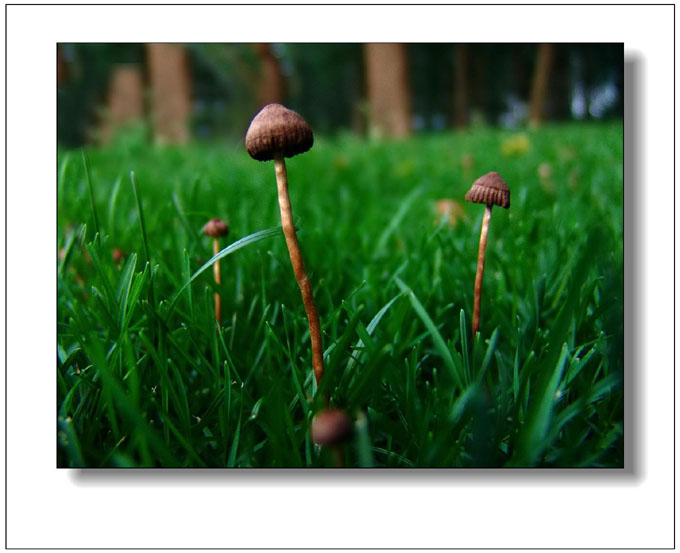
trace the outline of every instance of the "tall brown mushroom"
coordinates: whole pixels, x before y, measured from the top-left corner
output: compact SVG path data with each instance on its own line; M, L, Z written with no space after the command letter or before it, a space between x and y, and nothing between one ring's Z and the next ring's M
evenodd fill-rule
M208 236L213 238L213 255L217 255L220 252L219 237L228 235L229 231L229 227L227 223L218 218L213 218L206 223L203 228L203 232ZM216 323L221 324L221 298L218 292L215 292L214 296L215 310ZM221 283L220 268L219 260L213 264L215 284L219 287Z
M323 372L323 354L320 324L313 296L312 287L305 269L294 226L289 196L285 159L307 151L313 146L313 134L311 128L299 114L280 105L274 103L264 106L251 122L245 138L246 149L252 158L261 161L274 161L282 226L295 276L300 289L309 324L313 369L317 385L320 383Z
M474 309L472 323L472 330L473 336L478 332L480 315L482 282L485 262L485 253L492 208L493 204L508 209L510 205L510 189L497 172L490 172L477 179L465 196L466 201L487 204L482 224L474 292Z

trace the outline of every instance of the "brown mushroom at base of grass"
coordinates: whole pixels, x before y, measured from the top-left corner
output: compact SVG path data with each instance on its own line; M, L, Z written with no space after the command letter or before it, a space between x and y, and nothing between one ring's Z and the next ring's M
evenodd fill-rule
M313 134L311 129L300 115L279 104L268 104L253 118L248 129L245 140L246 147L250 156L259 161L274 161L282 226L293 269L301 294L309 324L313 369L317 385L319 386L323 372L323 354L321 328L310 281L304 265L298 241L296 235L288 190L288 184L285 157L290 157L308 151L313 146Z
M491 172L477 179L465 196L466 201L485 204L486 206L481 228L477 267L474 292L474 307L472 323L472 332L473 338L479 330L483 274L485 263L485 255L489 227L491 218L492 206L496 205L508 209L510 205L510 189L497 172Z
M347 414L343 410L335 408L329 408L319 411L312 420L311 427L311 437L315 444L324 447L328 447L332 450L336 467L341 467L344 465L342 455L341 444L348 440L351 436L353 432L353 425L351 420Z
M206 223L203 228L205 235L213 238L213 256L218 254L220 250L219 238L223 236L227 236L229 232L229 227L227 223L218 218L213 218ZM219 293L215 292L214 296L215 312L215 317L218 324L221 324L221 298ZM220 264L219 260L214 263L213 268L215 284L218 288L221 284Z

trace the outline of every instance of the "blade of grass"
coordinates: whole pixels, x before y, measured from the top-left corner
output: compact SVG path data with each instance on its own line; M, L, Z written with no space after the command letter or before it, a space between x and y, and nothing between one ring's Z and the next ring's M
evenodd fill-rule
M363 393L372 394L374 390L378 389L381 376L385 369L385 364L384 359L390 347L387 343L382 348L376 351L368 360L356 378L354 378L350 385L350 389L348 392L348 405L351 406L366 402L368 398Z
M461 349L463 361L464 373L464 381L466 386L470 381L471 373L470 366L467 329L465 313L463 309L461 309L459 318L461 343Z
M96 272L99 277L104 289L104 299L107 310L114 320L116 318L112 313L117 302L115 293L105 267L100 257L100 247L95 247L94 243L87 245L87 250L90 255L91 260ZM99 242L97 239L98 235L95 238L95 242Z
M240 403L239 416L231 446L229 452L227 460L227 467L231 468L235 466L235 462L239 444L240 434L242 422L242 412L243 390L243 384L241 387L241 398Z
M586 406L595 403L610 393L615 388L620 385L620 378L616 375L612 374L599 381L587 395L581 397L566 407L555 417L548 436L548 441L554 440L566 424L578 415L583 413Z
M401 202L399 210L394 215L385 229L378 239L376 244L375 255L379 255L383 254L388 240L392 234L399 225L406 214L420 194L422 193L424 189L423 184L415 189Z
M58 420L58 427L59 431L58 436L60 446L63 447L67 455L69 467L76 468L85 468L86 465L83 459L78 437L72 423L72 419L59 417Z
M495 351L498 339L499 332L499 328L496 328L493 332L491 337L488 342L487 350L482 363L479 373L477 377L478 382L482 381L487 371Z
M128 301L134 275L134 271L136 267L137 255L133 253L127 261L120 278L117 293L119 309L118 320L122 331L128 308Z
M190 435L190 409L186 390L182 376L176 364L171 359L167 359L167 364L173 376L176 383L176 388L178 397L178 401L175 406L180 416L180 420L182 424L182 428L185 435Z
M136 176L134 171L130 171L130 178L134 193L138 213L145 255L145 261L150 263L151 260L147 236L142 201L141 195L137 181Z
M445 365L449 371L458 389L463 390L464 375L460 374L456 366L451 353L439 331L427 312L412 290L397 276L395 281L404 294L406 294L412 306L426 327L433 341L436 348L443 360Z
M120 381L112 374L107 365L106 358L102 349L100 339L90 331L82 328L78 328L82 337L81 346L87 353L97 370L97 374L101 377L103 384L111 398L112 404L131 427L135 429L148 445L152 447L158 457L159 462L168 467L176 467L180 466L164 444L152 430L145 419L134 404Z
M345 329L343 334L338 341L327 348L328 356L325 366L324 375L318 388L316 395L319 397L339 385L343 375L338 375L341 360L347 354L347 350L354 335L361 316L363 311L363 305L353 314L350 307L344 301L343 303L351 317Z
M90 164L89 163L88 157L84 150L81 150L83 162L85 170L86 180L89 196L90 202L93 218L95 234L100 234L100 228L99 221L96 209L91 178Z
M301 404L305 415L310 411L310 407L301 385L299 373L300 371L295 361L295 357L291 350L289 341L286 347L275 332L267 320L265 324L268 335L272 337L275 342L291 363L291 373L293 382L297 397Z
M148 275L148 269L149 265L147 264L142 272L135 275L126 302L130 307L126 307L122 323L121 330L123 333L128 327L128 326L137 306L143 288L146 282Z
M358 460L358 466L364 468L370 468L375 465L373 457L372 446L368 426L368 421L363 412L360 412L355 423L355 444Z
M76 244L82 244L86 233L86 225L82 224L77 231L68 234L66 243L64 247L64 253L58 268L58 275L63 275L68 265L74 248Z
M564 343L558 361L552 370L543 380L536 391L536 398L529 407L529 413L527 413L527 423L520 433L518 440L518 451L511 461L513 465L528 466L534 466L539 460L548 444L545 438L549 430L554 408L556 401L555 395L569 356L568 345Z
M189 316L193 321L194 315L193 306L192 291L189 285L191 273L190 268L190 257L188 251L184 248L184 269L186 277L185 283L187 292L187 302L189 310Z
M192 244L197 241L195 229L192 228L185 214L183 209L179 198L173 190L172 197L172 201L178 215L180 221L185 229L187 238L188 237Z
M118 176L115 181L113 186L109 200L108 211L108 217L107 219L109 232L111 235L115 235L114 229L116 228L115 225L118 201L121 184L122 180L120 176Z
M382 307L369 323L366 329L367 334L371 336L386 313L398 298L404 295L404 291L396 295ZM356 356L352 355L348 361L346 368L346 374L350 373L357 361L357 358L362 356L360 354ZM355 351L359 351L365 345L361 338L357 342L353 349Z
M515 350L515 354L513 366L513 400L516 404L518 398L520 385L519 370L519 360L521 340L521 332L518 331L517 344Z
M58 185L57 194L58 210L61 211L62 202L63 202L66 196L64 193L65 177L71 161L71 152L66 152L64 156L61 164L59 170L57 185Z
M186 439L184 434L175 427L170 420L165 420L165 422L174 436L187 453L200 467L205 468L208 466L205 463L195 451L191 445Z

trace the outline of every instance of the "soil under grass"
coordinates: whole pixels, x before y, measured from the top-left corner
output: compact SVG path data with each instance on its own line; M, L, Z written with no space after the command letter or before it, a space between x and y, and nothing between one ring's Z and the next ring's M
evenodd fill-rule
M130 134L110 149L86 149L89 180L81 151L60 151L58 171L58 466L267 467L334 467L333 453L316 447L309 438L310 417L326 403L346 409L356 422L354 436L342 449L344 466L409 467L518 466L623 466L623 149L621 123L595 124L567 124L521 133L485 129L418 137L405 141L371 143L351 137L317 138L311 151L288 161L291 202L322 325L326 370L319 390L313 378L307 322L281 231L258 232L280 226L273 166L251 160L242 145L198 144L183 148L152 148ZM479 337L469 335L482 206L464 203L464 194L479 175L497 170L512 190L510 210L494 208L488 240ZM231 232L222 247L236 243L221 260L222 328L216 330L211 268L188 280L212 257L211 242L200 230L213 216L228 220ZM435 211L438 199L459 201L462 212L449 222Z

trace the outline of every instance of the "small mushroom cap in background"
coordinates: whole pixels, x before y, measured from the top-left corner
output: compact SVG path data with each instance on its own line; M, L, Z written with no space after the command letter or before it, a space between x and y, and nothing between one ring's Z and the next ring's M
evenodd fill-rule
M311 426L311 436L314 442L319 445L335 445L344 441L352 434L353 428L351 420L345 412L339 409L329 408L318 412L313 418Z
M437 201L435 205L435 210L437 214L437 217L434 224L439 225L445 218L448 222L448 226L452 228L456 226L459 220L465 217L465 212L463 206L458 202L452 199L445 198Z
M203 228L203 231L207 236L215 238L226 236L229 232L229 227L227 223L219 218L213 218L206 223Z
M507 185L497 172L491 172L478 178L473 184L471 188L465 195L465 200L470 202L479 203L490 205L495 205L506 208L510 208L510 191Z
M305 152L313 146L313 134L311 129L304 119L297 113L284 107L280 104L273 103L264 106L251 122L245 137L245 145L250 156L259 161L266 161L271 160L278 154L288 158Z
M117 247L113 247L115 248L112 251L112 258L115 264L117 264L121 262L124 257L124 254L122 250Z

